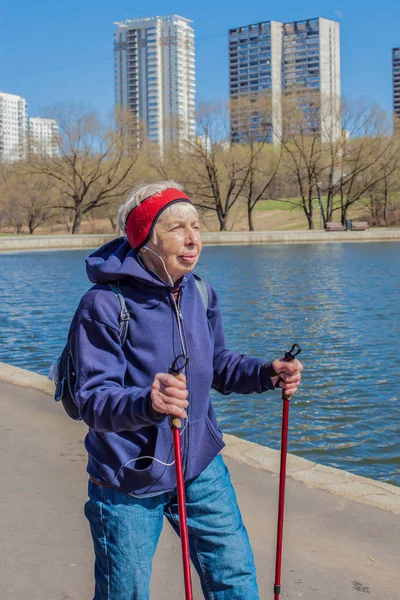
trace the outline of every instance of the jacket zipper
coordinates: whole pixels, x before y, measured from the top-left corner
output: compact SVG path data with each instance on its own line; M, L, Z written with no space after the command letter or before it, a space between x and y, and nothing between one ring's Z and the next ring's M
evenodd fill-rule
M190 434L189 421L189 413L191 402L191 377L190 362L188 362L185 367L186 371L187 386L188 392L188 398L189 404L187 408L187 426L185 430L186 436L186 455L184 458L184 474L188 473L187 472L189 457ZM186 355L189 359L187 350L188 348L186 334L183 322L183 316L180 307L182 296L183 290L178 299L179 303L179 307L182 329L182 335L184 340Z
M184 356L188 357L186 339L183 322L184 320L180 307L182 294L182 289L178 298L178 304L171 292L171 295L178 322L178 331ZM182 450L183 458L183 474L185 479L187 468L189 444L189 427L186 426L183 432L183 440L184 442ZM190 399L190 373L189 364L185 365L186 383L188 391L188 399ZM189 421L189 413L190 401L186 411L187 413L187 426Z

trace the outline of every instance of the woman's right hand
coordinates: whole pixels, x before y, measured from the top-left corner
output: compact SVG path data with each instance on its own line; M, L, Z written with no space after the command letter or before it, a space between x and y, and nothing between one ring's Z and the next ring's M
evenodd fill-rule
M180 418L186 418L186 409L188 405L187 396L188 398L188 391L186 387L186 377L182 374L176 376L166 373L157 373L154 379L150 396L153 410L157 413L171 415Z
M301 373L303 369L303 365L296 357L294 360L288 361L282 359L273 361L272 366L275 372L279 375L272 378L273 384L282 388L288 396L292 396L297 390L300 384L301 378Z

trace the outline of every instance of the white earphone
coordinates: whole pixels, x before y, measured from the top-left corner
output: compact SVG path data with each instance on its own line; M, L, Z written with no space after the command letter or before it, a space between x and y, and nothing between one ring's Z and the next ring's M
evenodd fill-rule
M147 246L146 245L142 247L144 249L148 251L149 251L160 259L163 265L163 267L168 278L169 283L171 287L174 287L174 283L170 275L167 270L165 263L161 256Z

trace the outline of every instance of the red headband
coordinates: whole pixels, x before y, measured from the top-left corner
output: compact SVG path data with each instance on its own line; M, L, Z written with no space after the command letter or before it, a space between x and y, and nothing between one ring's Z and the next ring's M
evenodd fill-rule
M151 236L157 220L160 215L166 207L178 202L192 202L187 195L175 188L169 188L145 199L130 212L126 220L125 232L132 249L138 249L147 243Z

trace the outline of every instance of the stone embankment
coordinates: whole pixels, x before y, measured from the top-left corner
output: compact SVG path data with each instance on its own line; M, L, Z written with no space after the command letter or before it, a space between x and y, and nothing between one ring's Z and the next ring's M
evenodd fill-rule
M363 231L328 232L323 230L305 231L265 231L243 232L207 232L201 234L204 245L239 245L262 244L311 243L340 242L365 242L400 241L400 228L375 228ZM70 249L97 248L115 238L115 235L103 234L91 234L87 235L60 235L56 236L36 235L25 236L21 235L7 236L0 236L0 252Z

